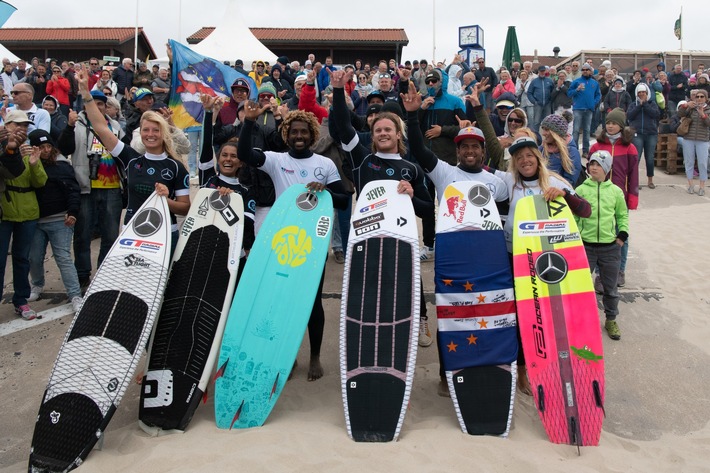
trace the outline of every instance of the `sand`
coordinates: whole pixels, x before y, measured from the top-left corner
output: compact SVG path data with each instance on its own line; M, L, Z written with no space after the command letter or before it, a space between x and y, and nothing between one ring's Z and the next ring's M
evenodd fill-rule
M518 393L510 438L476 437L461 433L450 399L437 396L438 365L434 346L419 349L412 397L399 440L388 444L361 444L348 439L344 423L338 360L338 325L342 267L329 260L325 289L326 329L323 349L324 379L307 382L308 344L306 340L299 353L299 365L264 427L238 431L222 431L215 428L212 401L200 407L186 433L156 438L148 437L137 425L139 392L137 384L129 389L107 431L103 450L93 450L79 472L185 472L220 471L277 472L448 471L459 469L492 472L710 472L710 324L706 321L710 305L708 274L710 222L710 198L687 194L683 175L669 176L657 171L655 190L642 188L639 209L631 213L631 250L618 321L622 332L622 341L613 341L603 334L606 365L606 418L599 447L584 447L579 456L576 447L549 443L530 398ZM0 471L25 472L34 423L47 379L72 316L65 316L46 323L25 322L26 329L0 337ZM56 296L34 304L39 311L59 306L62 285L50 260L48 292ZM5 303L0 306L0 328L16 319L6 298L12 291L10 272L6 274ZM432 294L433 263L422 264L426 293ZM430 295L429 314L435 314Z

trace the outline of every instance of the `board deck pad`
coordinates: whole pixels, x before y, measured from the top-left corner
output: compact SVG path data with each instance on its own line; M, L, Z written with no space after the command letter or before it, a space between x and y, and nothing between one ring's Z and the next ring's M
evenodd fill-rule
M398 180L369 182L361 191L351 223L343 280L343 292L341 308L340 356L342 390L347 430L350 437L357 441L380 442L396 440L401 430L412 387L417 348L420 302L420 281L416 219L409 195L397 194Z
M82 464L107 427L126 390L149 338L167 280L168 262L171 239L170 218L166 199L153 193L141 207L119 236L96 273L86 293L83 304L74 318L59 352L47 385L36 421L29 462L29 472L50 472L69 471Z
M481 182L461 181L448 185L438 211L435 259L435 282L439 346L452 400L462 430L472 435L490 435L507 436L511 425L515 394L517 367L517 337L512 273L498 211L489 189Z
M312 193L302 184L294 184L279 197L265 219L252 248L233 301L220 350L215 385L215 419L218 427L223 429L256 427L263 425L281 393L291 371L304 335L323 272L331 237L333 212L332 198L327 191Z
M585 251L573 215L563 199L546 202L541 195L524 197L516 205L513 240L515 285L522 343L536 407L550 442L583 446L598 445L604 417L604 364L601 331L596 299Z
M243 235L243 205L241 195L233 193L221 197L218 190L201 189L196 195L181 229L161 309L157 320L149 353L148 370L142 384L139 420L141 428L152 435L185 430L205 393L213 371L229 309L233 298Z

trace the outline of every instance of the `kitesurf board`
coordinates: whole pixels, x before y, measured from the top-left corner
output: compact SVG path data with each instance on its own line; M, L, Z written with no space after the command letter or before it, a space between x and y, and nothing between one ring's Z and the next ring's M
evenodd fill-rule
M251 250L233 301L220 349L215 385L215 420L219 428L245 428L263 425L282 391L293 365L303 338L322 276L331 238L333 211L332 198L327 191L309 192L303 184L294 184L279 197L265 219Z
M344 269L341 311L340 344L341 383L347 431L354 441L381 442L396 440L402 427L413 381L418 339L420 302L420 279L416 220L410 196L397 193L398 181L382 180L368 183L360 193L352 219Z
M62 472L74 469L82 463L102 435L120 402L136 368L150 335L154 320L158 312L167 279L171 241L171 226L167 200L154 192L138 210L119 236L96 273L85 295L83 304L74 318L59 352L48 383L36 421L29 462L29 470L33 472Z
M438 211L435 259L435 283L439 348L452 400L462 430L472 435L496 435L506 437L509 433L515 396L518 344L512 271L499 215L491 190L484 183L468 181L454 182L446 188Z
M234 294L243 236L243 205L241 195L234 193L222 196L215 189L200 189L196 195L182 226L160 312L158 316L149 350L148 370L143 379L139 415L139 426L151 436L185 430L204 395L216 361L224 327Z
M604 416L604 365L601 332L596 300L586 254L572 213L563 198L546 202L542 195L524 197L516 205L513 233L515 287L521 339L536 408L551 442L581 446L598 445Z

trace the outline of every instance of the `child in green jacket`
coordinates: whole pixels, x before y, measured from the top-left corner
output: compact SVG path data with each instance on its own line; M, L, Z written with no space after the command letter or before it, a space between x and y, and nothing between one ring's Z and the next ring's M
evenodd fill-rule
M587 219L575 216L592 273L599 267L599 275L603 288L602 300L606 318L605 327L611 340L619 340L621 336L617 321L619 296L617 286L621 255L621 248L628 237L628 213L623 191L606 178L612 167L612 157L609 152L601 150L593 153L589 158L587 171L590 176L576 189L576 193L590 203L593 212Z

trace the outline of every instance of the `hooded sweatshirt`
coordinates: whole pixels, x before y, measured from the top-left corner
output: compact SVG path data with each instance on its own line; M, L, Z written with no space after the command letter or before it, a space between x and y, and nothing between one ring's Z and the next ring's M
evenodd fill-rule
M627 119L631 127L635 129L637 134L650 135L658 135L658 122L660 115L660 110L657 105L655 99L650 90L649 86L644 83L639 83L635 89L635 94L636 100L630 104L627 110ZM638 95L640 90L646 90L647 94L647 100L643 102L639 100Z

